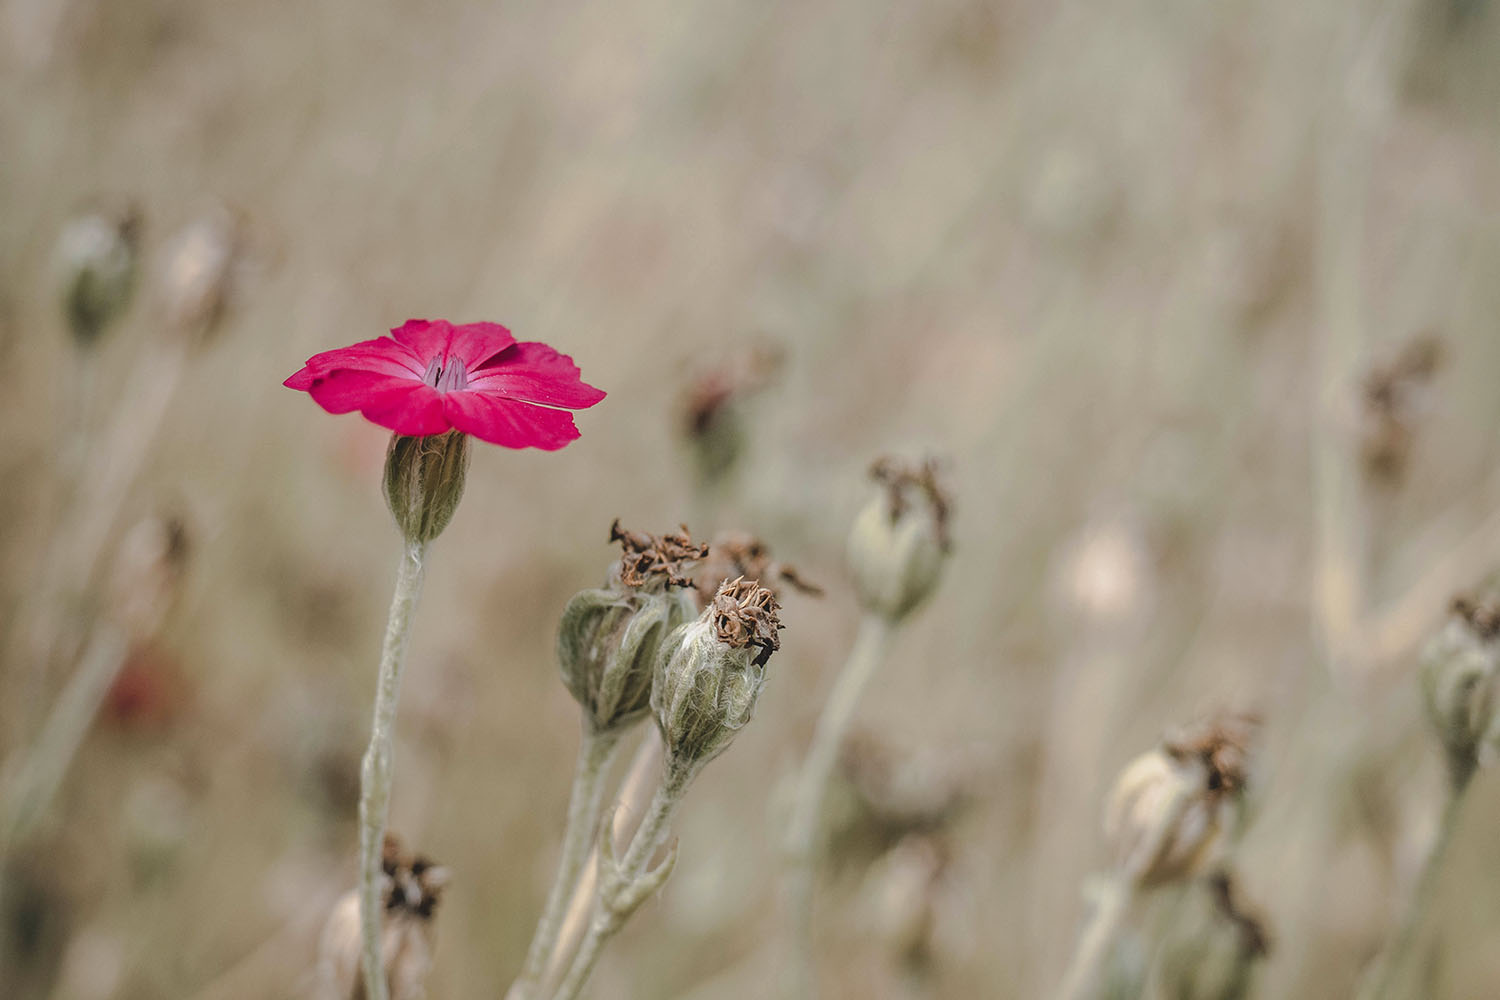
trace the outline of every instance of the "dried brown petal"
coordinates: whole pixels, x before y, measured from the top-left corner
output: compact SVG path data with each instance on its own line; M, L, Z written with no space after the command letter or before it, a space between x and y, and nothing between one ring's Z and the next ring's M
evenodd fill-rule
M709 612L718 640L733 648L759 647L760 651L753 662L762 666L779 647L779 631L782 627L777 614L780 607L772 591L760 585L758 581L748 581L741 577L731 581L725 581L716 594L710 606Z
M622 554L611 578L626 586L639 589L655 585L665 587L690 587L694 582L687 574L688 565L704 558L708 553L708 546L694 543L686 526L682 525L679 532L658 536L643 532L626 531L622 527L617 517L611 525L610 542L620 542Z
M1163 750L1176 760L1198 759L1207 767L1207 791L1218 795L1232 795L1243 790L1247 776L1249 751L1259 725L1259 717L1246 713L1221 712L1185 728L1163 740Z
M800 592L816 596L823 595L822 587L805 579L795 567L774 559L769 546L750 533L741 531L730 531L719 534L707 547L707 553L694 575L694 585L702 602L706 604L712 601L722 582L740 577L760 581L766 588L776 592L776 584L784 582Z
M908 489L915 489L923 495L932 508L939 543L945 552L952 546L949 532L952 509L952 498L938 481L938 463L933 457L917 462L886 455L873 464L870 471L871 477L886 488L888 509L891 522L895 523L907 509L909 501Z

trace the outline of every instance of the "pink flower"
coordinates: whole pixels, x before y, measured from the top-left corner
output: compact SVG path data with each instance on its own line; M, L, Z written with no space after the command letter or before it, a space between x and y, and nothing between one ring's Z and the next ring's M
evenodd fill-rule
M428 436L456 430L505 447L557 450L580 436L567 410L589 408L604 398L605 393L583 382L572 359L539 342L516 342L508 329L495 323L460 324L412 319L383 337L320 353L283 383L290 388L305 391L329 413L359 411L368 419L403 436Z

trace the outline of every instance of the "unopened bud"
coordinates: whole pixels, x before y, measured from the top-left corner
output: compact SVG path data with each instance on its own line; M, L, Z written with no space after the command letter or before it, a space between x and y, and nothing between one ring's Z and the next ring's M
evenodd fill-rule
M1491 763L1500 753L1500 640L1500 612L1494 605L1462 598L1455 602L1453 617L1428 642L1421 655L1421 678L1425 704L1431 721L1444 747L1452 788L1462 790L1479 765Z
M876 462L871 475L883 488L855 519L849 542L849 561L855 587L863 608L892 622L906 617L934 592L951 545L948 533L951 500L937 482L935 462L929 460L917 466L887 458Z
M1246 743L1251 723L1246 717L1225 717L1186 735L1173 739L1133 760L1116 780L1106 808L1105 831L1118 869L1136 884L1145 887L1179 881L1198 872L1210 861L1234 818L1246 778Z
M138 212L132 208L116 218L99 212L82 216L69 223L60 236L57 253L61 272L63 309L71 332L80 346L92 346L110 323L121 315L128 304L134 287L140 222Z
M406 857L394 837L387 837L381 893L383 902L382 955L390 1000L421 1000L426 996L425 985L432 966L435 909L450 877L448 869L419 856ZM338 899L326 923L320 940L318 1000L349 1000L366 996L361 965L361 936L358 892L353 891Z
M779 645L778 605L771 592L753 581L726 581L699 618L678 627L665 641L657 662L650 702L669 755L677 764L702 766L724 751L752 716L764 683L764 665Z
M222 318L227 304L241 240L239 224L227 209L219 208L192 221L174 236L164 251L165 259L160 278L160 291L169 325L174 329L195 336L207 336Z
M385 495L390 509L405 538L413 544L424 544L436 538L448 525L462 496L469 462L468 437L454 430L444 434L419 437L393 435L388 448L384 476Z

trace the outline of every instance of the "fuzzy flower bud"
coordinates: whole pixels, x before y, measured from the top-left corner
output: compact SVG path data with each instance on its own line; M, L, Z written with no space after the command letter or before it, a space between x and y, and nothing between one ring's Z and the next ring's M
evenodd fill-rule
M1104 828L1119 871L1143 888L1177 881L1196 875L1211 858L1232 821L1246 775L1246 746L1254 721L1244 717L1224 717L1135 758L1121 773L1109 795Z
M444 434L419 437L393 435L388 448L383 483L388 505L405 538L413 544L424 544L436 538L450 522L462 495L469 462L468 437L454 430Z
M934 592L951 546L947 528L952 502L937 482L935 462L928 460L917 466L886 458L876 462L870 474L884 489L855 519L849 542L848 560L860 603L865 609L893 622L903 619Z
M107 326L123 312L134 289L140 221L138 212L132 208L117 218L101 213L86 214L70 222L60 236L57 251L62 282L62 303L71 332L80 346L91 346Z
M1500 753L1500 640L1500 604L1463 598L1455 600L1452 617L1428 643L1421 654L1421 681L1428 715L1444 747L1453 789L1462 789L1479 766L1493 762Z
M754 581L725 581L710 604L698 618L677 628L666 640L657 661L650 702L670 758L679 764L698 767L722 753L752 716L764 683L764 665L779 645L779 606L771 592Z
M696 614L696 608L685 590L691 583L683 573L684 565L703 556L705 547L694 545L686 531L660 537L622 530L617 519L611 530L611 540L622 544L623 556L612 570L607 587L581 591L570 600L560 620L557 648L563 681L585 712L586 722L598 733L620 731L634 724L649 711L654 666L663 637Z

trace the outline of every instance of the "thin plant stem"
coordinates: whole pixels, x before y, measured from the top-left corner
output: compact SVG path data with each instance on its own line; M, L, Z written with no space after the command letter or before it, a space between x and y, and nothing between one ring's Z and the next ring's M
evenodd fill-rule
M655 852L664 839L667 826L696 770L669 759L648 808L619 866L619 886L630 888L648 875L646 870ZM618 906L604 896L610 890L608 882L601 878L601 891L594 906L593 917L569 969L553 1000L577 1000L593 971L605 944L621 929L632 908Z
M512 1000L527 1000L534 995L557 943L566 909L594 844L607 773L618 749L621 734L617 732L599 733L585 720L569 804L563 847L557 870L521 973L507 995Z
M1455 830L1463 798L1463 785L1454 788L1445 807L1436 839L1424 862L1415 891L1388 949L1377 960L1359 994L1360 1000L1394 1000L1401 995L1402 977L1421 953L1422 931L1432 903L1440 871Z
M865 614L847 660L820 715L809 752L799 775L784 849L786 920L789 950L785 993L790 998L811 996L813 980L811 928L814 875L814 850L827 786L837 761L838 752L851 722L860 697L882 661L892 632L892 624L876 614Z
M634 755L622 782L610 820L612 843L629 843L652 796L662 764L664 748L654 726L650 728ZM556 984L565 972L587 929L593 909L598 881L598 855L596 846L585 865L575 886L554 947L542 978L544 984Z
M89 644L81 661L48 716L34 746L19 766L0 803L0 861L12 847L27 836L53 799L108 691L126 658L128 644L124 635L116 628L106 625L100 627Z
M360 810L360 872L359 887L363 975L367 1000L388 1000L388 985L384 975L381 951L382 913L381 884L384 837L391 793L394 732L401 674L408 645L412 614L419 599L424 573L426 543L408 542L401 558L383 642L370 742L362 762Z
M1136 883L1123 873L1117 873L1104 887L1098 898L1092 915L1082 936L1058 993L1059 1000L1083 1000L1092 995L1100 979L1106 962L1136 893Z

